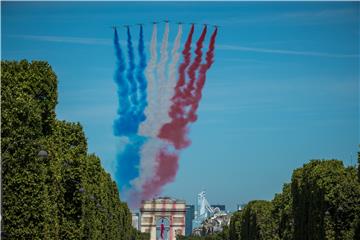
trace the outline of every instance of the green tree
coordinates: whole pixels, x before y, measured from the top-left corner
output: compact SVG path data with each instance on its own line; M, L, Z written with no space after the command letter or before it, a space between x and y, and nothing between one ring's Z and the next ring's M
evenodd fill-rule
M128 240L139 239L149 239L148 235L136 231L131 225L131 213L126 204L120 201L118 190L116 185L102 167L99 159L94 155L87 155L87 142L81 124L55 120L55 108L57 101L57 79L50 66L45 62L34 61L30 63L26 61L1 61L1 75L2 79L1 90L2 94L1 99L2 108L1 125L2 143L1 147L2 159L2 229L9 239L118 239ZM47 150L48 157L38 156L39 150Z
M243 210L242 215L242 221L240 229L240 240L261 240L274 239L275 233L275 228L273 219L271 218L272 204L271 202L262 200L257 200L253 201L250 201Z
M282 193L275 194L275 196L272 202L273 206L272 215L272 219L274 220L276 231L276 238L273 239L289 240L293 239L294 228L293 230L294 220L292 210L292 206L291 185L289 184L284 184Z
M354 239L355 229L354 222L360 210L360 189L357 181L356 172L353 167L345 168L341 161L335 160L322 161L320 160L313 160L293 172L291 188L293 199L294 225L294 239L310 240L323 239L345 239Z
M2 178L2 210L3 229L11 239L48 239L52 237L51 229L56 226L52 223L49 190L47 183L47 176L49 163L48 159L41 158L37 155L46 139L52 132L52 126L55 119L55 108L57 97L57 79L51 68L47 63L35 61L31 63L24 61L19 62L1 61L1 76L2 80L1 89L1 102L2 106L1 123Z
M241 229L242 217L242 210L235 212L231 217L229 227L229 240L239 240L240 238Z

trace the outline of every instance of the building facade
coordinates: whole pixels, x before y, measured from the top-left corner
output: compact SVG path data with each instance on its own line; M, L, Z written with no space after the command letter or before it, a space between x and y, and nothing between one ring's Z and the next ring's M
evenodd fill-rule
M142 202L140 210L141 217L140 226L140 231L150 233L150 240L176 240L176 235L185 235L185 227L186 221L185 216L186 212L185 201L173 199L167 197L159 198Z
M139 213L132 213L132 226L137 230L139 230Z
M214 204L216 205L211 205L211 206L213 209L218 208L219 208L220 211L224 211L225 213L226 209L226 206L222 204Z
M192 222L195 216L195 206L193 205L186 205L186 223L185 232L185 236L189 236L193 233L192 232L193 227Z

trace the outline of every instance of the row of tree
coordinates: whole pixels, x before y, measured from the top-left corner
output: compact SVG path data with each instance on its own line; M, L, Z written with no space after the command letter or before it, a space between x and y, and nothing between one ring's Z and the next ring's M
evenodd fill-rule
M27 62L1 61L1 68L1 108L2 202L2 237L9 239L120 239L128 240L137 239L147 239L149 235L142 235L131 226L131 213L126 204L120 201L117 186L110 176L101 166L99 158L94 155L87 155L87 143L82 126L78 123L72 123L56 120L55 107L57 103L57 78L48 63L40 61Z
M335 160L313 160L294 171L292 176L291 183L284 184L282 192L276 195L272 201L257 200L249 202L243 209L234 213L231 218L229 228L225 228L223 232L211 235L200 237L193 236L187 237L178 237L182 240L289 240L355 240L360 239L360 170L353 167L345 167L341 161ZM360 153L358 159L360 166Z
M285 184L282 192L276 195L272 201L251 201L242 210L237 212L232 216L229 228L229 239L232 240L271 240L277 239L288 240L319 240L323 239L332 240L350 240L360 239L360 184L355 167L345 167L341 161L335 160L313 160L293 172L292 179L290 184Z

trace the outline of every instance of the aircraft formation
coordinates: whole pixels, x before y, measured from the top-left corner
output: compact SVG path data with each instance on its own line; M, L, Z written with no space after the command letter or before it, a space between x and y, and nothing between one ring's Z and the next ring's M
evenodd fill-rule
M147 23L139 23L135 24L129 24L117 25L111 26L112 29L116 29L121 27L128 28L135 26L142 26L147 25ZM212 26L216 28L222 27L218 25L209 24L205 23L199 23L193 22L187 23L179 21L180 22L173 22L180 25L185 24L195 25ZM172 21L167 20L164 20L160 21L154 21L148 24L153 24L164 23L171 23Z
M202 90L205 84L207 72L215 61L215 42L219 26L193 22L187 23L174 21L176 34L175 38L169 37L172 27L169 20L161 21L113 26L114 36L114 47L116 59L116 68L114 78L117 87L118 105L117 114L113 124L114 136L128 139L116 158L115 178L120 190L121 195L132 204L134 208L138 207L141 200L150 199L159 194L167 183L172 182L176 175L181 151L191 144L188 134L191 125L197 121L198 117L197 111L202 97ZM152 29L147 48L145 47L144 26L149 24ZM161 30L162 38L158 39L158 28L160 24L165 26ZM118 34L118 28L122 27L126 29L126 34ZM131 37L134 32L138 32L138 38ZM134 39L139 42L134 46ZM135 26L137 29L129 29ZM197 27L199 31L194 32ZM183 33L186 37L182 38ZM205 37L210 34L209 38Z

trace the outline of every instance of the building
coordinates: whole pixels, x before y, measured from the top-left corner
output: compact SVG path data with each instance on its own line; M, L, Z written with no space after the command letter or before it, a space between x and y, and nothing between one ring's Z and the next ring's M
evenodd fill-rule
M162 197L155 199L146 201L142 201L140 211L141 216L140 227L140 231L150 233L150 240L176 240L176 235L185 235L186 211L185 201L173 199L166 197Z
M237 211L239 211L245 208L246 204L242 203L244 204L237 204Z
M221 211L225 212L226 210L226 209L225 205L219 204L215 204L217 205L212 205L210 206L214 209L217 208Z
M139 230L139 213L132 213L132 225L135 229Z
M190 236L192 232L193 227L192 222L195 216L195 206L193 205L186 205L186 217L185 236Z
M209 235L223 231L224 226L229 226L231 216L232 215L225 212L221 211L214 213L214 215L206 219L202 222L200 226L194 229L192 234L196 236L205 236Z
M212 216L215 212L213 208L210 205L206 198L206 194L204 190L197 195L197 199L195 207L195 214L194 219L192 223L193 230L196 228L200 227L203 221ZM219 211L221 210L217 209L215 210Z

